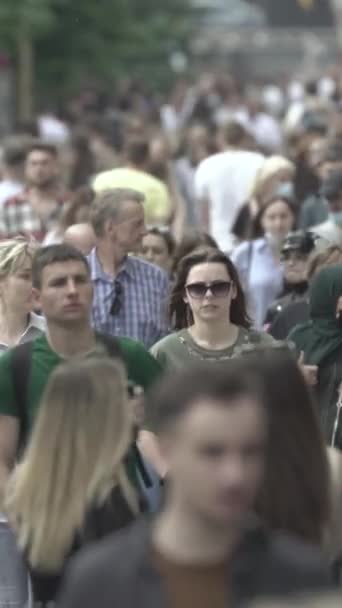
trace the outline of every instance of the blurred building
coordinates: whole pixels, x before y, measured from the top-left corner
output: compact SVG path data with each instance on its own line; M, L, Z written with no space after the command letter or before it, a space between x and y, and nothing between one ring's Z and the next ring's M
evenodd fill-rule
M339 22L342 25L342 0L193 0L194 5L201 9L192 46L193 55L197 60L198 68L210 67L234 69L243 78L254 76L265 78L293 73L294 69L298 71L308 71L312 74L335 60L339 38L337 35Z

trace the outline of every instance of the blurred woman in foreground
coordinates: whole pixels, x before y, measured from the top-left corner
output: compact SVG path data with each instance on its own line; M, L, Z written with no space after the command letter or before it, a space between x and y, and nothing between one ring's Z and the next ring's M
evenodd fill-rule
M270 527L295 536L308 543L320 545L334 564L342 555L342 456L335 450L326 450L314 402L303 379L294 354L279 343L271 348L251 347L245 350L245 359L246 369L252 370L262 377L265 384L265 396L270 418L270 435L265 480L257 505L257 512Z
M52 375L47 386L36 425L26 454L9 481L6 502L8 518L15 532L18 544L26 559L31 575L34 599L44 603L54 600L69 558L80 548L87 543L95 541L130 523L140 511L139 499L132 487L126 472L125 459L132 440L132 416L127 397L127 379L121 364L102 358L84 359L59 366Z

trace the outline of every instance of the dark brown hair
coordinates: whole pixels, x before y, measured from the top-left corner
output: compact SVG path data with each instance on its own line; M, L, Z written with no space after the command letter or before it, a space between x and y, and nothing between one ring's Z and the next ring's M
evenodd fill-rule
M193 229L188 231L176 248L174 255L173 272L177 272L178 266L181 260L196 249L203 246L209 248L218 249L218 245L213 237L205 231L197 229Z
M45 153L53 157L57 158L58 156L58 152L57 147L53 144L38 140L32 142L30 146L28 146L26 154L26 160L32 152L36 152L36 151Z
M61 244L58 244L42 247L37 251L33 259L32 276L33 286L38 289L40 289L42 284L42 276L45 267L59 263L64 263L74 261L83 263L89 275L90 275L90 270L87 259L79 250L72 246L65 243Z
M268 453L264 483L257 502L257 512L271 528L284 531L311 543L321 543L327 526L330 522L330 479L327 453L312 397L301 373L294 355L284 346L283 348L255 347L244 357L247 371L257 373L264 382L264 391L269 418L269 433Z
M176 274L174 286L170 298L169 312L172 325L174 329L179 330L187 327L192 324L193 320L192 314L188 306L184 301L185 289L186 282L190 271L194 266L205 263L218 263L225 266L230 277L235 286L237 294L236 298L231 302L230 315L231 322L239 326L248 328L252 325L247 313L245 296L241 286L237 271L232 261L223 252L210 248L196 250L181 260Z

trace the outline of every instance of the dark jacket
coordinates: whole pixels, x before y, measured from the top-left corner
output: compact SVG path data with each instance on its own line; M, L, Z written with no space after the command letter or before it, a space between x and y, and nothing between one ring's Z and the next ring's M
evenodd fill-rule
M106 502L100 506L95 506L88 511L83 527L75 539L72 549L66 557L65 562L58 572L50 573L29 568L31 577L34 601L45 605L55 600L67 566L71 558L82 548L90 544L100 540L110 535L133 522L136 518L119 488L115 487ZM146 507L145 502L142 497L140 502L143 511Z
M328 357L319 365L318 376L318 382L316 388L318 411L322 429L326 443L342 450L342 407L338 408L339 400L339 388L342 383L342 348L340 347Z
M167 606L166 591L161 577L154 567L151 556L151 524L143 520L103 542L77 558L67 574L58 608L163 608ZM330 576L329 571L316 549L309 547L287 537L268 533L262 527L258 526L245 534L227 572L227 584L233 592L234 606L241 606L247 601L258 596L281 596L294 592L311 591L330 587ZM233 606L230 597L228 606Z
M284 307L284 309L280 311L278 315L267 329L268 333L277 340L286 340L292 330L298 325L309 320L309 304L307 299L301 299L293 302Z

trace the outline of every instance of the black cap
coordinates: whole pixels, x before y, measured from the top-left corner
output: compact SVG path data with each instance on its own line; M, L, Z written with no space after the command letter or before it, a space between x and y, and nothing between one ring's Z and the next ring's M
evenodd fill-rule
M299 230L300 231L294 231L289 233L286 238L283 245L282 249L282 253L290 251L297 251L303 254L309 254L314 250L316 240L316 236L312 233Z
M328 200L334 200L338 196L339 196L342 191L342 171L334 171L325 179L322 185L321 190L321 195Z

